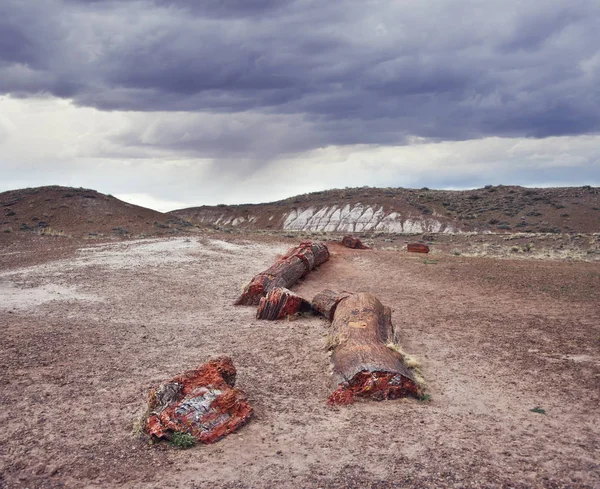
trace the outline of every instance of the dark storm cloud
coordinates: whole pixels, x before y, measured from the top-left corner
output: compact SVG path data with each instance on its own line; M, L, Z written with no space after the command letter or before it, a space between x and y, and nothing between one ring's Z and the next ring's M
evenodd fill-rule
M600 130L600 54L597 27L600 23L600 6L596 0L548 1L538 4L510 1L372 1L180 0L4 0L0 7L0 92L23 96L47 93L105 110L180 111L202 114L196 117L168 119L151 139L141 126L119 136L121 144L179 149L209 157L230 156L247 152L261 158L335 144L404 144L412 135L436 140L458 140L491 136L519 136L536 137L591 133ZM211 116L229 114L233 122L214 125Z

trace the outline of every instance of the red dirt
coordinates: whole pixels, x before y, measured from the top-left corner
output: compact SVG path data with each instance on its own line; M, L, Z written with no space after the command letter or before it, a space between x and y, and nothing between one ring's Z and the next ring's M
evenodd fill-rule
M4 488L154 487L223 488L311 487L436 488L600 488L600 304L600 262L465 257L433 253L435 263L404 251L357 251L330 244L331 259L301 281L294 291L308 298L325 289L371 292L393 309L392 320L399 329L403 349L418 358L431 400L401 399L332 408L326 405L330 391L326 337L329 323L320 317L303 317L295 321L257 322L254 308L231 307L243 281L267 267L294 242L262 236L209 236L109 243L78 251L90 242L44 237L0 247L0 326L4 334L0 347L0 391L3 438L0 444L0 479ZM132 427L144 412L146 392L161 381L219 354L231 355L238 369L238 386L246 392L256 412L254 421L216 444L180 451L163 444L152 446L132 435ZM530 411L537 406L545 410L546 415Z

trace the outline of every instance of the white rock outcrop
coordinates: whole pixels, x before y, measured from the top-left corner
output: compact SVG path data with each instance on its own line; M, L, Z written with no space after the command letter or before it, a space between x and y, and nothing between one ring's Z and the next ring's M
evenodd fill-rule
M382 207L376 208L358 203L353 206L348 204L341 208L336 205L323 207L318 209L313 206L303 209L295 209L286 214L283 225L283 230L304 231L349 232L359 232L376 231L392 233L418 234L428 232L437 233L441 232L448 233L459 232L454 227L438 219L412 216L403 217L399 213L393 212L386 214Z

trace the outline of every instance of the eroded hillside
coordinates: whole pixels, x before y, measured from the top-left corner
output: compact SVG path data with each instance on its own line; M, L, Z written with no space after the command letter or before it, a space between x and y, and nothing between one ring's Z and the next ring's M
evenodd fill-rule
M123 236L149 234L153 235L166 233L192 226L173 216L124 202L112 196L88 189L57 186L41 187L15 190L0 193L0 229L5 239L11 236L32 234L61 236L65 235L95 237L116 235Z
M416 233L448 233L496 231L545 232L597 232L600 228L600 190L594 186L539 189L501 186L487 186L482 189L460 191L390 188L363 188L315 192L268 204L204 206L173 211L170 214L189 221L220 226L233 226L242 228L302 231Z

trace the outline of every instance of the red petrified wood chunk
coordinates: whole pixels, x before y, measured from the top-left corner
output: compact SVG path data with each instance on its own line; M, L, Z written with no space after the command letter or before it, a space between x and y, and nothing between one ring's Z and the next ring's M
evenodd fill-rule
M170 438L175 431L191 434L201 443L210 444L235 431L252 417L253 411L244 392L234 387L236 374L231 358L224 356L205 363L201 367L186 372L161 385L149 394L149 415L144 424L144 431L155 439Z
M258 305L261 297L266 296L268 292L277 287L286 288L290 287L316 267L329 260L329 250L325 244L320 242L304 241L298 247L292 248L280 259L267 270L255 276L252 280L245 288L241 296L236 300L235 305Z
M329 397L329 404L350 404L357 398L368 398L376 400L393 399L410 395L419 396L421 391L411 371L406 365L401 355L387 346L389 342L395 343L396 333L391 322L391 311L389 307L384 307L375 296L365 293L351 294L339 301L335 310L330 332L330 344L333 351L331 359L333 364L333 382L335 390Z
M349 235L345 236L342 240L342 245L349 248L356 249L370 249L362 243L360 239Z
M296 314L305 311L310 311L311 307L310 303L298 295L285 288L278 287L271 290L266 296L261 298L259 304L257 311L257 319L274 320L285 318L287 316Z
M407 244L407 252L425 253L429 253L430 249L428 248L430 247L425 244L419 243L411 243Z

